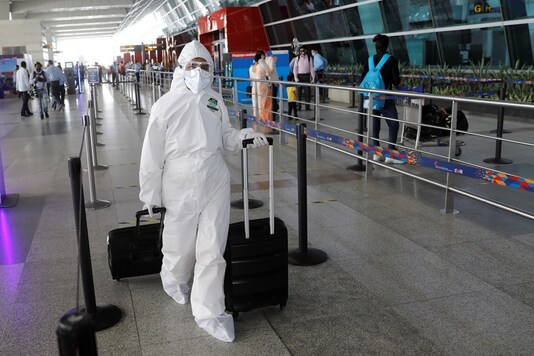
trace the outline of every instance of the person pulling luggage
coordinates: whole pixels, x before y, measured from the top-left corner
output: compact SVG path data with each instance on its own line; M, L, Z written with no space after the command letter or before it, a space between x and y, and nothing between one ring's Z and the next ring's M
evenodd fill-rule
M254 138L253 148L268 144L266 137L250 128L238 130L231 127L227 110L222 97L211 88L214 65L208 50L196 39L184 47L178 59L179 66L175 72L171 90L157 101L152 108L142 150L139 175L140 185L140 199L150 212L155 206L164 206L166 210L164 222L161 277L164 290L179 304L186 304L191 297L192 312L197 325L219 340L231 343L235 337L233 316L226 313L223 287L226 264L223 254L225 249L228 235L230 207L230 175L222 155L223 149L238 150L242 145L242 139ZM191 294L187 285L193 271L194 276Z

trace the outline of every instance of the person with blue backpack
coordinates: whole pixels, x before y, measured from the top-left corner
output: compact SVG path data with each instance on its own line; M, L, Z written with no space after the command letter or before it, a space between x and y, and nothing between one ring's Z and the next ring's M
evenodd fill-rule
M365 63L362 75L363 80L360 85L361 88L389 90L400 84L400 77L398 61L395 57L386 52L389 44L389 37L382 34L378 34L372 39L375 44L376 52L375 56L370 56L367 63ZM372 144L376 146L381 146L378 140L381 126L381 117L384 117L389 129L388 140L388 146L391 150L396 148L395 144L397 140L399 128L398 113L393 99L389 99L379 94L374 94L371 101L368 93L364 93L364 96L368 96L364 102L364 109L372 108L373 112L372 137ZM402 164L404 161L389 158L385 158L385 163ZM374 154L372 160L379 161L384 161L384 156Z

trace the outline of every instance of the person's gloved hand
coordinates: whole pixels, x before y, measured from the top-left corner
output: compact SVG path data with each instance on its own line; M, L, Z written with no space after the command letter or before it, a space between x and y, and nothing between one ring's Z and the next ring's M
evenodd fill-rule
M153 207L154 209L155 205L148 204L144 204L143 209L143 210L147 209L149 214L149 217L153 217Z
M253 139L253 143L252 147L255 148L263 146L268 144L267 138L264 134L256 132L250 132L246 134L245 138L248 139Z

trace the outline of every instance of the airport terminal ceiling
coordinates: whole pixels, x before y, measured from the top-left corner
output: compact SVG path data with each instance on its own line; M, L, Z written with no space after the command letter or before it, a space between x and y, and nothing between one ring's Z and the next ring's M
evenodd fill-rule
M10 0L11 19L41 19L44 27L49 27L57 39L106 36L110 37L126 31L130 25L137 23L148 15L154 16L153 22L160 25L163 36L179 36L180 42L197 37L196 21L222 8L232 6L258 6L271 49L288 49L293 39L297 38L301 43L321 50L331 64L349 65L364 62L373 49L372 37L377 33L386 33L391 35L390 50L402 62L414 65L445 65L456 66L482 62L491 66L523 64L534 65L534 0L359 0L229 0L223 1L207 0Z
M57 39L85 37L110 37L117 34L148 15L153 14L167 26L166 33L178 32L190 26L199 18L227 6L235 6L252 5L262 1L248 1L232 0L226 1L204 0L45 0L10 0L11 19L41 19L44 27L50 29Z

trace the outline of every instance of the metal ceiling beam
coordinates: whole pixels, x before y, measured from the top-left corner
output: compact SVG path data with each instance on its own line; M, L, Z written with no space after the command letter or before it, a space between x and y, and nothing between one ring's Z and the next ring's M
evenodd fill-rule
M58 34L74 33L81 32L79 33L85 32L106 31L116 31L117 27L118 26L109 27L111 26L86 26L88 27L80 28L74 28L56 29L52 29L52 32L57 35Z
M118 25L123 21L120 17L115 19L91 19L93 20L86 19L82 21L78 20L52 21L51 22L45 21L42 22L43 26L53 28L64 28L83 27L89 25Z
M134 0L73 0L69 1L63 0L49 0L45 1L41 0L36 0L22 1L12 0L11 9L10 7L12 13L23 13L30 12L34 13L43 12L55 12L72 11L98 9L121 8L129 8L133 6L135 2Z
M60 13L27 13L24 19L40 19L46 22L55 21L82 20L87 19L119 18L123 18L127 13L127 9L110 9L106 10L77 11L68 12Z

